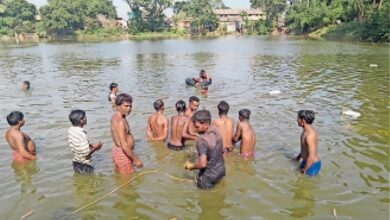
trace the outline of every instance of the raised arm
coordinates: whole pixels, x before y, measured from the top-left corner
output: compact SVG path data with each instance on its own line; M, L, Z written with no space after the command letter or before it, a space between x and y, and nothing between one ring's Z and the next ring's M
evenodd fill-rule
M18 151L20 155L24 158L26 158L31 160L35 160L37 157L32 154L26 150L24 140L23 134L19 133L16 133L14 136L15 140L15 144Z

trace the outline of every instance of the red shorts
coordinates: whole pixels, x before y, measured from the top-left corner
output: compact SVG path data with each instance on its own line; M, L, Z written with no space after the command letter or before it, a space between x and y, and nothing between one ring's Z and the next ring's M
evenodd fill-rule
M132 160L130 160L120 147L113 146L112 149L112 156L113 162L115 166L119 173L124 174L131 174L133 171L132 164Z
M12 159L15 161L20 161L18 162L26 161L26 159L19 153L15 151L13 151L12 154Z

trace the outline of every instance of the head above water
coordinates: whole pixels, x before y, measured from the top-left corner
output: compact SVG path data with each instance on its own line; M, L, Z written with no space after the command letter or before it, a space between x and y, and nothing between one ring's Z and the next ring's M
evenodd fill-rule
M247 122L250 118L251 112L249 109L242 109L240 110L239 111L239 119L242 120L247 120Z
M194 125L196 132L201 134L205 133L208 129L210 125L212 118L210 112L207 110L200 110L196 112L195 112L191 119Z
M28 90L30 89L31 85L29 81L24 81L23 84L23 89Z
M185 101L181 100L180 100L176 102L175 106L178 113L182 113L185 112L186 108L186 104Z
M86 124L86 115L85 111L77 109L78 110L73 110L69 115L69 119L72 125L75 126L82 126Z
M304 122L308 124L312 124L314 122L315 118L315 112L311 110L301 110L299 111L298 111L297 115L297 119L299 120L303 120Z
M202 69L199 74L199 77L203 79L207 78L206 71Z
M161 99L157 99L153 104L154 108L156 111L163 110L164 108L164 103Z
M199 102L200 100L199 98L195 96L191 96L189 99L189 107L193 112L197 110L199 106Z
M18 111L15 111L11 112L11 113L7 115L7 121L10 126L14 126L19 124L19 122L23 122L24 118L24 116L22 112Z
M125 93L121 93L116 97L115 102L116 110L124 117L127 115L129 115L132 109L132 105L133 101L132 96L129 96L131 95Z
M124 93L122 93L118 95L115 100L115 105L118 106L122 105L125 102L132 103L133 101L132 96L128 94Z
M227 114L229 110L229 104L225 101L221 101L217 106L219 114L220 115L227 115Z
M204 124L210 124L212 119L210 112L207 110L198 110L200 111L196 111L192 117L192 122L195 123L197 122L202 124L206 123Z
M118 84L116 83L111 83L109 87L110 91L112 91L116 88L118 88Z

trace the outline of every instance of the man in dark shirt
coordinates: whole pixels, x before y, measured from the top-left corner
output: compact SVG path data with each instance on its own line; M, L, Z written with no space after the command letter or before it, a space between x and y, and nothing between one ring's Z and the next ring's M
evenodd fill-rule
M199 110L193 115L192 120L196 132L201 135L197 139L196 143L196 147L198 152L198 159L195 164L188 161L184 164L184 168L191 170L198 169L200 170L198 175L197 182L198 187L202 189L209 189L214 187L216 183L222 179L225 175L225 168L223 154L223 145L221 136L218 127L210 126L211 120L211 115L209 111L205 110Z

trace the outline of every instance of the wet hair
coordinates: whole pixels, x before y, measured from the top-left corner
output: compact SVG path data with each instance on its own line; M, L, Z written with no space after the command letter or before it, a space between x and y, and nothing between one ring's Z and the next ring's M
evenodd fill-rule
M122 103L127 102L132 103L133 101L132 96L125 93L122 93L118 95L115 100L115 105L118 106L122 105Z
M226 115L228 113L229 109L229 104L225 101L221 101L217 106L219 114L220 115Z
M315 112L311 110L299 110L297 116L298 114L298 119L302 119L308 124L312 124L315 119Z
M73 110L69 115L69 119L72 125L75 126L79 126L81 125L81 121L86 115L85 111L77 109L78 110Z
M196 111L192 117L192 119L193 123L197 122L201 123L205 123L210 124L212 119L210 112L207 110L198 110L200 111Z
M199 98L195 96L191 96L189 99L189 103L194 102L192 101L198 102L201 100Z
M118 87L118 84L116 83L111 83L109 87L110 91L114 90L113 89Z
M206 71L202 69L199 74L199 77L204 79L205 77L206 79Z
M186 104L185 101L181 100L180 100L178 101L177 101L175 105L176 107L176 109L178 113L185 112L186 108Z
M31 85L29 81L25 80L27 81L25 81L22 83L27 85L27 89L30 89L30 85Z
M161 99L157 99L153 104L155 110L157 111L161 109L164 105L164 103Z
M18 124L19 122L19 121L23 120L24 116L22 112L18 111L14 111L9 114L8 113L6 120L7 118L7 121L10 126L14 126Z
M242 109L240 110L239 111L239 117L240 117L246 120L249 120L250 118L251 111L248 109Z

